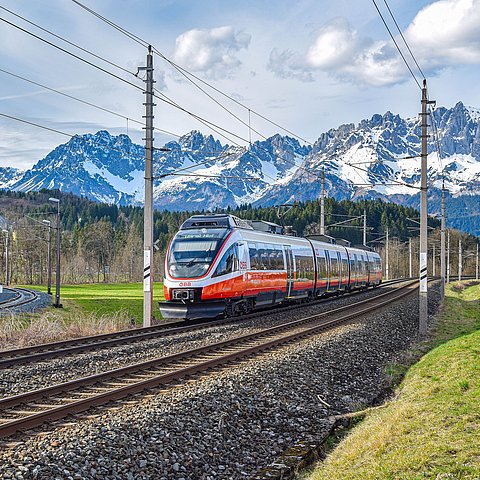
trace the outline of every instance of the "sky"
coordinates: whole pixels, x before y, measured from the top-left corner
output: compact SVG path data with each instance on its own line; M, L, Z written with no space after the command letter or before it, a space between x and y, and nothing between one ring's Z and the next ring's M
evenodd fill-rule
M232 132L224 138L183 111L156 98L155 126L174 134L155 133L155 145L160 146L194 129L213 135L224 144L244 144L285 131L259 117L257 112L312 144L323 132L346 123L356 123L377 113L393 112L405 117L418 116L421 92L394 45L372 0L241 0L79 0L86 6L149 43L166 57L238 101L242 106L201 85L221 106L190 83L159 55L154 56L155 88L183 108ZM142 71L136 78L137 68L146 65L147 49L92 15L72 0L2 0L0 4L0 98L0 113L57 130L53 132L0 116L0 165L28 169L71 135L107 130L113 134L128 133L134 142L142 143L143 131L138 123L144 114ZM453 107L459 100L469 106L480 107L480 0L389 0L388 4L428 83L429 97L442 106ZM375 0L418 80L422 77L406 49L383 0ZM109 64L37 28L14 15L18 15L116 65ZM108 113L15 77L11 73L116 113ZM14 27L12 23L51 42L101 68L96 68ZM241 118L241 122L228 113L225 108Z

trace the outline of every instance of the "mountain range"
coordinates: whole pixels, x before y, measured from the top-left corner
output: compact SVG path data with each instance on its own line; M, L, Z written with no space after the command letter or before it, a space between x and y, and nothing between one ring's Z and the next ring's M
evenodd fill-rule
M245 147L227 145L198 131L192 131L176 141L169 142L154 152L154 202L156 208L172 210L208 210L248 204L264 206L310 200L320 195L320 177L324 168L327 195L337 198L377 198L417 207L419 202L420 162L420 126L418 118L402 118L387 111L384 115L376 114L358 124L346 124L324 133L311 145L302 144L296 139L278 134ZM22 191L58 189L98 201L123 205L143 203L144 173L144 148L135 144L125 135L113 136L106 131L99 132L74 137L67 143L60 145L27 171L20 171L9 167L0 169L0 188ZM439 107L430 114L429 123L435 127L428 143L429 214L438 214L440 210L440 189L443 181L448 191L447 212L449 225L480 236L480 110L459 102L452 108Z

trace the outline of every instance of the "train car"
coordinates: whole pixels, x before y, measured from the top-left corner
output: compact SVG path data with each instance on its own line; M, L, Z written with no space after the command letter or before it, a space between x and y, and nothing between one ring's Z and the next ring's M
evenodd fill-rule
M159 304L163 318L213 318L224 315L229 316L247 313L256 308L292 301L307 301L319 296L348 291L354 288L364 288L381 282L381 262L380 267L380 279L373 269L380 257L375 253L288 235L256 230L247 222L233 215L195 215L184 223L169 245L165 261L164 293L166 301Z

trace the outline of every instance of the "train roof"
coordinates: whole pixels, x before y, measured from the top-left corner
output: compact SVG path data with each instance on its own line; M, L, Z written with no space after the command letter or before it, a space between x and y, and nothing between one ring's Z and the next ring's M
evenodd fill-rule
M244 220L233 215L225 214L210 214L206 215L194 215L184 222L180 228L180 230L203 228L225 228L229 229L238 228L253 230L253 227Z

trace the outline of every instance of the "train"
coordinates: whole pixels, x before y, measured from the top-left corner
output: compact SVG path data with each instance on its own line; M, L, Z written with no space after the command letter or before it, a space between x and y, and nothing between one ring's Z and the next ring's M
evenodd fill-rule
M163 318L188 319L226 317L247 314L256 309L292 302L306 302L320 297L345 293L353 290L380 286L382 279L382 264L380 256L376 252L323 240L330 237L305 238L285 234L285 229L273 223L257 221L247 221L229 214L213 214L209 215L194 215L184 222L170 243L165 257L164 302L160 302L160 310Z

